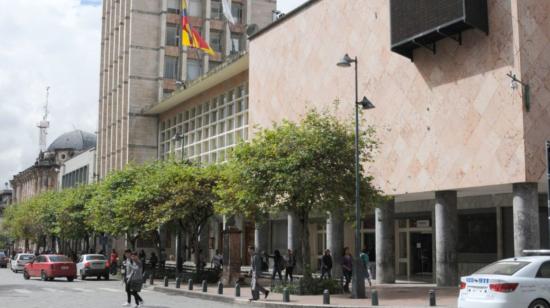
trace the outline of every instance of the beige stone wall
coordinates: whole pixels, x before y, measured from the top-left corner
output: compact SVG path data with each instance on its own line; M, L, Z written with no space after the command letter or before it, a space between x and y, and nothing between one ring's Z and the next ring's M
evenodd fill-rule
M490 32L488 36L476 29L463 32L463 45L447 38L437 44L437 55L422 49L415 50L414 62L390 51L389 0L322 0L252 40L250 44L250 116L252 125L268 126L283 119L297 120L309 107L334 110L333 101L340 101L336 114L344 120L353 121L354 80L353 68L344 69L336 66L336 62L346 53L359 58L359 94L368 96L377 108L364 113L362 125L374 125L381 143L374 163L367 167L375 176L376 184L390 195L501 184L534 180L540 173L540 165L535 165L526 157L524 134L524 113L519 92L511 90L507 72L519 72L518 44L530 50L527 38L519 41L516 28L524 27L528 20L518 25L515 10L518 1L488 0ZM539 112L532 111L525 116L525 121L531 121L531 117L545 117ZM527 137L528 157L532 141L538 138ZM535 46L531 48L541 53L545 46ZM530 5L520 5L520 12ZM540 18L547 23L547 19L542 14ZM532 4L540 1L526 1Z

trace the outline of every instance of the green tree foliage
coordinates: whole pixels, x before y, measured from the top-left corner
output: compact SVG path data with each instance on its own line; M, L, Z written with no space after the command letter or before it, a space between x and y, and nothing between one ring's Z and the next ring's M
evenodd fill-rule
M269 213L293 212L299 220L302 232L301 243L302 258L301 263L304 269L309 266L309 236L308 225L311 212L320 215L333 211L343 211L352 212L355 196L354 122L346 123L339 121L333 116L313 111L307 113L301 122L297 123L286 121L269 129L261 130L250 143L240 143L235 149L227 167L223 173L223 180L217 190L221 198L217 205L218 211L225 214L243 213L249 217L259 219ZM360 133L360 144L361 161L364 163L372 160L372 153L377 145L374 135L374 130L369 128ZM371 183L372 178L366 174L361 164L361 176L363 204L368 204L378 193Z

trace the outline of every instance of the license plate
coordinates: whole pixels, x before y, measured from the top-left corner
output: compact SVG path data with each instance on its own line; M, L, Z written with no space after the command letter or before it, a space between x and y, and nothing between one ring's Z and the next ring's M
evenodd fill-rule
M472 297L478 297L476 298L486 297L489 295L488 288L486 287L468 287L468 295Z
M69 268L69 266L61 266L61 270L68 270Z

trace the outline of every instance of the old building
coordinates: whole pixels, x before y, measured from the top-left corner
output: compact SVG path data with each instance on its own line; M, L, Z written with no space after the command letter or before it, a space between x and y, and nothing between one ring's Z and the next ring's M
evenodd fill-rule
M131 161L138 163L157 158L158 150L157 117L143 112L179 87L186 87L190 82L219 65L231 55L247 49L246 24L251 29L263 27L272 21L272 11L275 7L275 0L230 0L231 11L237 23L231 26L223 16L221 0L187 0L190 23L210 45L216 54L209 55L197 50L179 46L180 18L181 0L105 0L103 4L103 14L101 51L100 91L97 160L97 172L102 179L109 171L119 169Z

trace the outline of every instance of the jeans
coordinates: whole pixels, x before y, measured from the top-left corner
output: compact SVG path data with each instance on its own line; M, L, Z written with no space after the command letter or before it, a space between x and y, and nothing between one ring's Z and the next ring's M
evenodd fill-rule
M329 268L323 268L325 267L321 268L321 279L324 279L325 275L329 278L327 279L331 279L331 269Z
M291 283L293 280L293 267L286 267L285 274L285 280L288 280L289 276L290 278Z
M282 279L282 275L281 271L283 271L279 268L274 267L273 270L272 276L272 280L274 280L276 278L276 274L278 274L281 281Z
M140 297L140 296L137 291L131 290L130 289L130 284L128 283L126 283L127 302L130 303L131 303L131 296L133 295L137 306L138 305L144 300Z
M352 271L344 269L343 268L343 273L345 280L344 286L344 290L345 292L349 292L349 286L352 276Z

